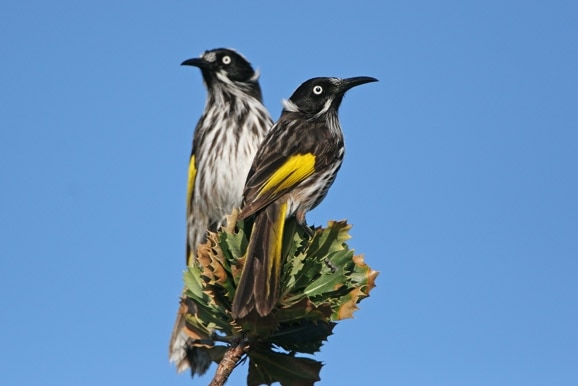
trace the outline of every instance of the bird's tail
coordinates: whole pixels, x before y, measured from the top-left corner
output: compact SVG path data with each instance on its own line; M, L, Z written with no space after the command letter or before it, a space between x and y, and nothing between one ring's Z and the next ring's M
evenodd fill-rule
M236 291L232 307L233 318L243 318L254 309L263 317L269 315L277 302L279 297L282 260L282 245L283 233L287 208L287 203L280 203L274 202L256 215L248 246L246 259Z
M178 373L182 372L189 368L193 377L196 374L203 375L207 370L211 363L211 359L207 350L201 347L193 347L194 339L188 336L186 332L185 317L187 311L190 305L187 305L183 297L173 329L169 345L169 361L175 363Z

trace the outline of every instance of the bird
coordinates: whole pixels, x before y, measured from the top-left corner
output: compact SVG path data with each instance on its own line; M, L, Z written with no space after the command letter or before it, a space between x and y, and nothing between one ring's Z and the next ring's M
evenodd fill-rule
M281 270L283 259L281 255L283 231L286 218L293 216L311 235L312 231L306 225L305 215L323 200L334 181L344 157L344 139L338 116L338 109L347 90L366 83L378 81L372 77L363 76L342 79L333 77L320 77L309 79L299 86L288 100L283 101L284 107L278 120L267 134L255 156L244 187L243 201L238 220L253 218L253 224L244 263L231 306L231 314L234 319L244 318L255 311L261 318L270 315L279 299Z
M195 265L195 257L198 246L207 240L208 231L215 232L226 223L226 216L241 206L244 183L255 154L264 136L273 124L270 114L264 105L259 80L259 73L242 54L231 48L219 48L205 51L200 57L183 61L181 65L199 67L207 93L204 110L194 130L191 154L189 160L186 200L186 266ZM175 364L179 373L190 367L192 376L205 374L211 362L206 348L192 346L195 341L186 334L185 317L187 308L194 307L193 303L187 301L183 293L181 297L181 304L169 343L169 360Z

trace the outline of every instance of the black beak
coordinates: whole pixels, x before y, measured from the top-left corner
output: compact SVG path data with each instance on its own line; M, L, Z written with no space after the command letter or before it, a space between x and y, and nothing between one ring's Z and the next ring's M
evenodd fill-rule
M361 76L359 77L354 77L350 78L342 79L340 87L342 92L346 92L348 90L352 88L366 83L373 82L377 82L378 80L372 77Z
M211 63L207 61L202 58L192 58L186 60L181 63L181 65L194 66L202 69L204 68L208 68L210 64Z

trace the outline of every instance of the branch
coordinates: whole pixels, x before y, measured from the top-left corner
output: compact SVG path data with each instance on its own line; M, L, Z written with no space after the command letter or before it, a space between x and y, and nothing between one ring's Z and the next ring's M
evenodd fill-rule
M245 340L240 342L232 345L228 348L219 364L214 377L209 386L223 386L227 380L233 370L241 359L246 350L247 344Z

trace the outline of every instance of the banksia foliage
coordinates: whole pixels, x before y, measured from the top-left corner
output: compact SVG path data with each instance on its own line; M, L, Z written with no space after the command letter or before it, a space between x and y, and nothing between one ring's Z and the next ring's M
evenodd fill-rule
M337 321L352 317L359 301L368 296L373 287L378 273L365 264L362 255L355 255L345 242L350 238L348 232L351 227L344 221L331 221L326 228L316 228L312 237L293 219L288 219L285 226L283 245L284 264L282 269L280 298L272 314L264 318L251 314L246 318L233 320L230 311L231 305L244 262L244 257L252 225L250 221L240 221L236 223L232 217L227 223L237 225L210 234L207 243L199 247L196 264L190 266L185 273L186 297L181 309L186 315L187 333L196 340L196 345L205 347L215 362L220 362L229 344L246 344L245 351L249 359L248 386L280 382L283 386L296 385L312 385L320 379L319 374L322 364L310 358L295 356L300 353L313 354L318 351L333 329Z

